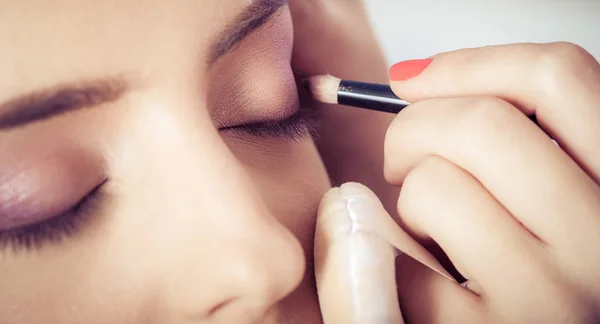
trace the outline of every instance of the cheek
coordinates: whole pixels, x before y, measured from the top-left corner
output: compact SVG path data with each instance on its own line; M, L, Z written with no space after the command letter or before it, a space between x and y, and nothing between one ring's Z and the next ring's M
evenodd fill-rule
M150 323L141 319L153 313L140 311L150 304L152 278L146 275L153 273L147 263L139 262L144 260L143 249L139 248L132 254L130 250L131 238L115 241L112 227L111 210L99 211L93 223L87 225L82 235L67 239L66 244L48 246L42 250L23 253L12 253L8 250L0 259L0 285L2 289L0 296L0 317L3 323L61 323L65 324L88 323Z

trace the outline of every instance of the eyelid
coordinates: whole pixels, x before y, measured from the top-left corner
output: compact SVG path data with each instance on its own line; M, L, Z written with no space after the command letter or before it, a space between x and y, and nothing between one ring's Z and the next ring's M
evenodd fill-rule
M72 208L95 187L105 179L103 168L89 156L76 152L60 152L42 159L26 157L15 165L0 165L0 230L24 226L51 218Z
M292 79L281 86L283 90L277 91L266 96L259 96L262 100L250 99L250 97L257 96L260 91L254 92L252 96L240 94L229 99L232 101L229 108L217 109L212 110L217 111L222 115L216 117L225 117L224 113L227 112L236 116L236 118L213 118L218 121L222 119L231 119L231 121L219 126L218 131L225 131L238 128L255 129L264 129L270 126L276 126L284 121L302 116L306 118L315 117L316 111L313 106L305 106L300 104L300 96L296 82ZM234 111L231 107L238 107L241 103L241 108ZM239 102L241 97L244 102Z
M224 76L212 78L209 87L207 100L211 116L213 120L219 129L235 127L240 125L282 120L293 115L300 109L298 87L287 62L280 65L287 65L274 71L278 76L269 76L265 78L258 79L258 75L268 72L255 73L258 66L253 69L247 66L241 69L231 69L238 71L238 75L228 75L232 71L226 70Z
M230 103L228 107L214 107L212 110L212 117L217 124L219 130L237 127L243 125L247 125L282 121L297 114L301 108L297 96L283 99L278 102L253 102L250 98L243 101L237 98L233 98L234 102Z
M92 221L90 218L94 216L104 201L104 193L103 188L107 180L95 188L89 193L74 207L54 217L35 223L7 230L0 231L0 250L10 247L15 253L22 249L28 250L34 248L41 249L45 244L52 243L58 243L64 239L68 238L81 232L84 226L88 226Z

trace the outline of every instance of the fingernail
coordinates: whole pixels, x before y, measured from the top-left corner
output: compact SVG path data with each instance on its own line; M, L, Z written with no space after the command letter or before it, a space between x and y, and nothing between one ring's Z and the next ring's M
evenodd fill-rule
M395 81L402 81L410 79L415 77L419 75L430 65L433 60L431 59L422 59L420 60L410 60L397 63L392 66L389 71L390 76L390 80Z
M317 228L327 229L327 235L335 236L339 235L346 236L352 233L369 231L372 216L373 212L365 212L365 205L371 205L370 198L365 197L364 190L359 184L351 183L345 183L338 188L334 188L327 192L323 198L319 207L317 222Z
M374 231L374 226L373 222L375 218L375 213L379 212L376 207L372 199L366 190L362 185L355 183L345 183L340 188L341 197L345 202L345 209L351 221L351 232L365 232Z

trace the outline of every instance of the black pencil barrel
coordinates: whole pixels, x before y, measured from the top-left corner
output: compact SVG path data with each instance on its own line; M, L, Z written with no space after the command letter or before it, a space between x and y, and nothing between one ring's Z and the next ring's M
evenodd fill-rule
M397 97L388 85L378 84L374 84L362 82L345 80L341 80L337 95L339 104L373 110L397 114L404 108L411 104L410 103ZM530 115L529 119L539 126L535 115Z
M409 105L409 103L397 97L392 91L388 85L367 83L354 81L342 80L338 90L338 103L342 105L354 106L367 109L392 113L398 113L404 108Z

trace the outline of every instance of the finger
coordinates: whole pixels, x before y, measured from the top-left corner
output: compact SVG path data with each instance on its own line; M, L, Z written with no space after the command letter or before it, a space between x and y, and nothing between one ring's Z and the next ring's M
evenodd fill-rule
M435 99L418 102L410 106L398 115L388 131L385 147L385 176L393 183L400 184L410 170L428 156L437 155L450 161L471 174L515 217L531 232L541 240L564 252L563 257L575 262L577 258L585 257L587 262L577 262L579 266L591 266L590 261L599 260L595 251L598 241L597 228L600 228L600 204L598 187L563 151L551 142L543 132L509 104L501 100L492 98L458 98L454 99Z
M515 221L471 175L442 158L430 157L411 172L404 183L399 204L400 213L414 227L420 227L442 246L459 270L479 285L480 300L488 311L499 322L511 322L526 323L575 322L588 314L584 300L561 275L559 269L549 260L547 251ZM541 312L531 312L531 310L544 310Z
M368 225L370 230L383 238L399 251L435 271L447 279L454 281L452 277L436 259L435 257L394 222L392 218L387 212L378 198L371 190L362 184L354 183L346 183L341 188L349 202L346 207L353 212L353 215L370 215L364 219L369 221L365 222L361 219L357 224L363 226ZM362 197L357 200L356 197Z
M596 60L582 48L568 43L554 43L550 44L521 44L462 50L436 55L430 65L419 76L403 81L392 81L392 89L402 98L413 102L429 98L491 96L502 98L514 104L528 114L535 113L538 123L561 145L596 182L600 184L600 145L596 144L600 136L600 66ZM407 67L401 63L391 69L392 76Z
M406 323L487 323L484 305L478 297L456 283L449 281L423 265L404 255L400 255L396 262L396 281L398 285L399 302Z
M549 295L545 298L539 300L541 307L527 309L518 303L524 296L513 294L514 300L508 305L496 304L486 301L458 285L447 280L410 258L400 256L396 261L398 290L400 305L406 323L461 323L595 323L593 314L579 298L563 298L559 295Z
M377 209L370 208L368 200L365 207L363 189L359 185L345 184L340 188L334 188L325 195L319 208L314 249L316 282L323 319L325 323L401 323L402 317L398 303L394 274L394 248L374 230L372 219L379 217Z
M403 222L409 228L422 236L430 237L441 246L459 272L468 279L476 281L481 287L480 294L486 300L502 298L504 303L524 298L536 300L535 292L543 290L536 287L546 279L541 273L552 275L552 265L548 260L548 254L544 247L519 224L486 190L480 183L469 174L455 165L440 157L431 156L411 170L404 182L398 204L398 210ZM522 305L531 305L531 301L522 300Z
M399 305L396 284L396 274L400 273L404 282L410 278L403 274L403 270L395 271L395 257L392 245L380 235L381 228L376 219L383 218L390 218L374 195L368 188L356 183L347 183L338 188L331 189L323 198L318 212L315 242L315 271L321 309L325 323L402 323L401 309ZM431 278L435 284L423 288L432 295L440 286L445 291L453 291L468 298L470 294L456 283L445 278L436 271L429 270L427 277L415 276L419 278ZM442 320L446 312L434 311ZM413 258L401 252L402 258ZM411 298L405 290L404 297ZM425 264L420 270L429 269ZM474 298L466 299L474 304ZM449 307L448 311L455 311L454 307ZM454 301L446 304L450 306L455 304ZM427 313L432 313L433 309L429 308ZM414 298L424 295L417 293ZM412 264L422 264L415 260ZM405 300L409 306L413 302ZM444 280L449 284L440 284ZM429 303L422 305L429 307Z

